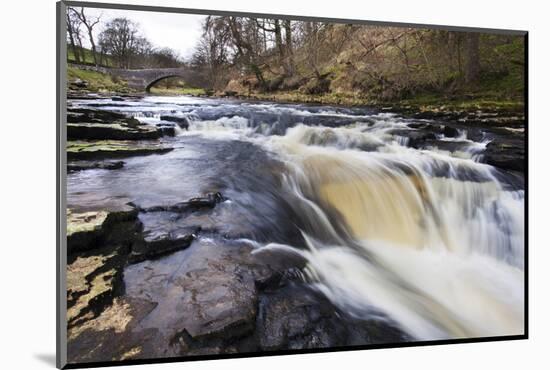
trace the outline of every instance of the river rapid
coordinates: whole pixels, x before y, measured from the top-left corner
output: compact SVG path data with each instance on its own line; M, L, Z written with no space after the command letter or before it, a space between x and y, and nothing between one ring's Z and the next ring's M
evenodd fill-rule
M488 130L455 125L458 135L435 134L434 145L417 148L410 143L425 127L442 123L426 120L410 119L372 109L238 101L234 100L182 97L147 97L134 101L113 102L105 99L71 100L72 105L127 113L152 126L162 123L160 115L186 117L189 129L176 128L176 136L162 139L173 151L166 154L127 158L123 169L113 171L98 169L69 173L67 181L68 206L72 208L90 208L117 198L127 199L140 207L171 205L204 193L219 192L226 198L211 215L200 220L204 230L199 238L244 240L253 246L253 254L279 254L288 258L294 256L306 261L300 278L341 310L358 319L375 319L391 323L415 340L427 340L523 334L524 328L524 194L522 176L501 170L484 163L484 150L493 138ZM139 216L147 229L168 228L173 230L190 226L169 215L145 214Z

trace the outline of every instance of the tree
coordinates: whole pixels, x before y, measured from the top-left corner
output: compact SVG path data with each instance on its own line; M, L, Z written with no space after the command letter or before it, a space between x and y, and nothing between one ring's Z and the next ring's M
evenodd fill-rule
M479 81L480 69L479 46L479 42L480 34L476 32L472 32L467 34L466 39L466 54L465 75L465 79L466 83L471 84L477 83Z
M180 58L175 51L169 48L162 48L158 49L152 49L149 53L149 61L148 66L158 68L170 68L179 67L181 64Z
M100 21L101 16L96 17L91 19L87 18L84 11L84 8L82 8L78 11L73 8L69 8L69 11L72 11L80 21L86 28L88 33L88 37L91 45L92 54L95 66L99 65L98 64L97 53L93 35L93 29Z
M288 75L294 74L295 70L293 53L292 36L292 26L290 20L284 20L285 38L285 43L286 65L286 71Z
M66 15L67 19L67 34L76 64L81 62L80 51L77 47L76 42L79 32L80 22L73 12L67 11Z
M231 45L231 34L230 30L226 25L224 19L208 16L205 20L203 27L203 33L198 45L193 56L193 64L198 67L204 67L206 70L206 78L211 88L216 89L221 89L227 82L224 72L229 63L229 53Z
M99 37L99 41L102 52L109 54L116 59L119 67L129 69L132 64L132 60L139 56L147 55L152 49L151 43L144 37L139 34L138 25L126 18L115 18L106 24L105 28Z

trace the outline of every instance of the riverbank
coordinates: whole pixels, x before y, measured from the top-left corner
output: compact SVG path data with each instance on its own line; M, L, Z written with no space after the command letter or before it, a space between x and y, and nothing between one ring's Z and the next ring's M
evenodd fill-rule
M227 89L215 92L199 88L165 88L151 87L151 95L166 96L223 97L250 100L286 103L325 104L346 107L371 107L380 110L402 114L412 117L446 119L487 125L520 127L525 125L525 107L523 96L510 96L504 92L499 91L500 83L489 82L467 93L458 94L428 93L419 93L413 96L398 100L378 99L362 94L328 92L319 94L307 94L298 90L263 92L255 91L236 84L230 86L238 86L237 90ZM105 97L116 96L138 97L147 95L145 92L132 90L124 80L112 77L103 73L81 69L74 66L68 69L69 98L84 97L91 92Z

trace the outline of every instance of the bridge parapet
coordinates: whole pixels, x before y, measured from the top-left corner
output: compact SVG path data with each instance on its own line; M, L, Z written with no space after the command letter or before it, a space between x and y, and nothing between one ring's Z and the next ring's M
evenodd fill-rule
M171 77L179 77L187 81L191 76L192 72L189 67L171 68L143 69L125 69L113 68L99 67L87 65L79 65L71 64L69 65L81 69L90 70L118 77L127 81L129 87L138 90L142 90L149 91L150 87L160 80Z

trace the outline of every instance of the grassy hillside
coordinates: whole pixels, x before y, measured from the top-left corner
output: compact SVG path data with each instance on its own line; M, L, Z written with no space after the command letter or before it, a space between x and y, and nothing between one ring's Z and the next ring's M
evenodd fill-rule
M305 42L294 47L292 58L293 68L290 74L284 63L289 63L288 58L282 62L278 56L268 52L258 67L261 73L254 70L242 77L241 70L229 70L229 79L222 91L265 99L344 104L400 105L422 110L470 110L490 108L519 111L523 110L524 82L524 41L522 37L485 34L479 34L479 76L473 83L466 79L468 33L427 30L416 30L382 27L366 27L351 29L349 25L329 25L317 33L313 44ZM265 82L258 81L257 75L262 75Z
M92 52L90 49L77 47L77 49L81 57L85 59L80 61L81 64L85 64L94 65L94 61ZM72 48L68 43L67 48L67 61L70 63L77 63L76 59L73 52ZM99 64L106 67L113 67L114 65L111 56L103 56L103 60Z
M108 93L112 92L125 93L131 92L131 89L127 85L126 81L114 78L109 75L94 71L86 70L74 67L69 67L67 73L67 81L70 89L77 89L86 90L92 92L103 92ZM82 81L85 86L78 86Z

